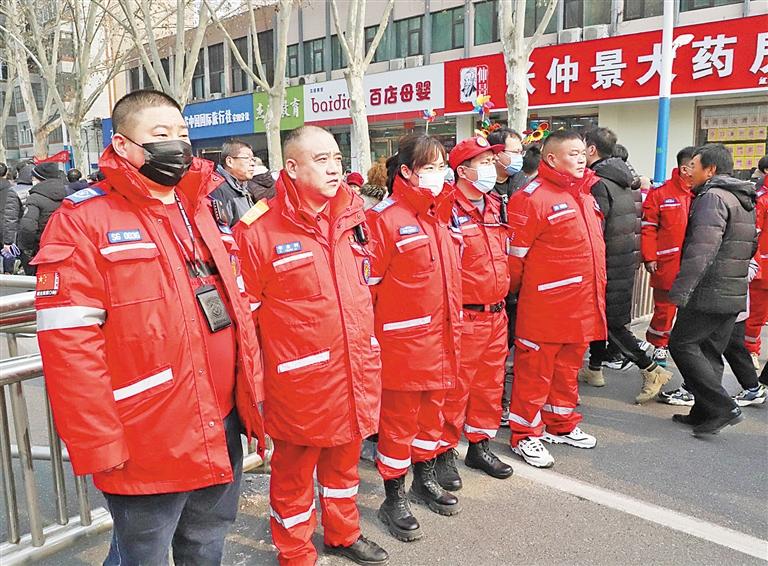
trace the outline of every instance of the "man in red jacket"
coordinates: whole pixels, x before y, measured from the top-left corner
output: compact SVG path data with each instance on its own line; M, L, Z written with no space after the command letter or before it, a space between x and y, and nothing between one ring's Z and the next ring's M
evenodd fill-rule
M669 337L674 321L677 309L668 298L668 294L679 270L682 246L685 235L691 199L691 187L690 164L695 148L686 146L677 153L678 168L673 170L671 178L659 187L651 189L643 204L641 238L641 254L646 269L651 275L651 287L653 288L654 312L646 334L646 340L656 348L652 359L660 365L666 366Z
M757 191L756 216L756 226L758 233L758 249L755 259L759 266L758 275L751 281L749 293L749 317L746 322L745 333L745 344L751 355L756 369L759 370L759 358L761 347L761 331L768 317L768 156L761 158L759 163L761 171L764 175L762 185Z
M208 195L222 181L208 161L193 159L186 125L177 102L159 91L136 91L125 96L113 107L113 140L98 163L107 179L68 197L50 220L34 263L38 266L36 300L38 337L47 387L58 431L66 444L76 475L93 474L95 485L103 491L114 520L113 539L106 565L167 563L170 545L176 564L220 564L226 532L235 519L242 468L241 425L263 445L263 430L257 404L261 399L262 370L259 347L243 287L237 250L228 225Z
M362 439L377 432L380 400L380 349L375 337L372 305L368 287L371 265L362 199L342 183L341 153L333 136L323 129L307 126L293 131L284 144L285 167L276 185L277 195L268 201L260 201L242 217L234 232L243 256L243 273L256 325L262 339L265 371L265 428L274 441L270 495L271 531L281 565L310 566L317 562L317 553L310 539L316 527L313 476L316 470L327 553L339 554L361 564L386 564L388 553L361 535L356 500L359 485L358 464Z
M566 130L552 133L544 143L538 177L509 199L508 220L512 232L510 246L511 291L519 293L516 333L515 375L509 419L512 450L533 467L551 467L555 461L541 442L562 443L581 448L594 448L597 439L578 428L581 416L576 410L578 395L577 373L589 341L606 339L605 298L605 246L602 233L602 214L589 189L598 180L592 171L586 168L586 146L576 131Z

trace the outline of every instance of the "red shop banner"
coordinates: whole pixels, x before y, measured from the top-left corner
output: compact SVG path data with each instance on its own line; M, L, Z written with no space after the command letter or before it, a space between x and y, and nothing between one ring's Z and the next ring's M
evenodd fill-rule
M662 30L535 48L528 63L527 85L530 108L581 104L608 101L657 98L659 90ZM691 42L678 48L673 66L672 96L741 92L768 92L768 16L763 15L674 28L674 38L688 33L694 36ZM505 106L506 70L502 54L445 62L445 113L464 113L472 110L472 103L478 95L489 94L498 109Z

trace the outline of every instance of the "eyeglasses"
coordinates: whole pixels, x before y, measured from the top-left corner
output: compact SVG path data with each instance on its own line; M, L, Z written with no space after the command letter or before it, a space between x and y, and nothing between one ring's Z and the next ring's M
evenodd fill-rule
M239 156L230 156L231 158L236 159L240 159L249 160L256 163L257 157Z

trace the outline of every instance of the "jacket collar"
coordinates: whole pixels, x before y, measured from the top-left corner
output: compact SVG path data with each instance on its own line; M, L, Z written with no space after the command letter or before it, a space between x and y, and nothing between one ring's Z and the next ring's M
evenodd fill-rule
M497 209L499 205L494 203L499 203L499 198L490 193L482 195L486 205L482 213L464 194L458 187L455 191L455 200L459 209L472 216L480 219L484 222L498 222L499 218L496 218Z
M691 194L691 187L686 183L684 181L680 175L678 168L674 168L670 180L671 184L675 187L675 189L683 193L687 194Z
M247 196L248 194L247 187L246 189L247 182L242 183L238 181L234 178L230 172L226 170L223 166L219 165L216 168L216 172L224 178L224 179L231 188L243 196Z
M572 193L575 196L581 193L589 193L592 186L599 182L599 178L591 168L585 168L584 176L580 179L564 173L559 172L543 161L539 164L538 177L549 182L557 187Z
M427 189L418 188L414 187L407 181L398 174L395 178L393 186L393 197L407 201L417 214L427 217L435 217L447 224L450 219L457 190L451 185L445 184L443 190L439 195L435 196Z

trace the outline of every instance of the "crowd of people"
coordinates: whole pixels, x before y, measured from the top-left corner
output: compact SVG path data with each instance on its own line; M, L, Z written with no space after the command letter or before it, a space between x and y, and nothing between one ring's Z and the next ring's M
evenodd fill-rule
M459 442L468 441L464 464L503 481L514 472L490 447L501 425L510 427L510 448L525 464L545 468L555 463L545 443L592 449L598 440L580 427L579 380L596 387L606 385L602 367L638 367L642 381L636 401L680 399L680 392L661 392L670 377L666 347L682 374L690 413L674 416L697 436L711 435L744 419L739 406L763 402L766 394L750 357L768 310L767 235L760 232L768 206L768 190L734 178L731 156L720 143L681 150L672 179L643 198L643 185L610 129L553 131L542 144L525 148L522 136L508 127L462 139L449 152L435 137L414 133L400 139L396 153L363 175L344 172L337 140L324 129L306 125L289 133L283 146L284 166L275 180L242 140L225 142L218 165L195 157L178 103L159 91L135 91L119 100L112 111L113 135L98 164L104 179L63 197L52 215L47 202L58 190L34 191L53 178L53 168L36 164L27 206L46 228L36 245L24 244L37 275L38 337L54 419L77 474L92 474L115 521L107 565L163 564L171 547L176 564L220 564L227 531L236 517L242 469L241 432L264 454L267 434L272 439L269 521L280 564L315 565L316 491L319 496L325 551L362 564L385 564L388 552L361 534L357 502L361 445L367 439L377 442L375 462L386 492L377 516L395 538L408 542L424 537L412 501L444 517L460 514L463 480L457 462ZM656 309L645 343L630 332L632 292L641 260L652 276ZM745 369L741 393L732 399L721 385L724 352L735 372ZM754 310L746 316L749 279Z

